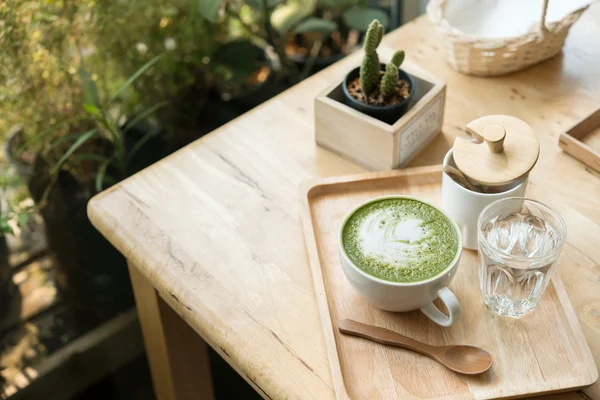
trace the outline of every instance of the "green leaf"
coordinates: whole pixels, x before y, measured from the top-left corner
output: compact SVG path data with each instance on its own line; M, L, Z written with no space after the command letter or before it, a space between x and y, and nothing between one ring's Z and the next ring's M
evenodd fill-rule
M55 148L59 145L66 142L78 140L76 139L81 136L81 132L76 132L78 133L74 133L66 135L55 140L48 146L48 150L51 150Z
M389 16L383 11L378 9L354 6L343 13L342 17L345 24L349 27L357 30L361 32L366 32L370 23L376 18L386 29L389 25Z
M303 21L294 28L294 33L315 32L325 34L329 34L338 29L337 23L333 21L315 17L311 17Z
M97 107L90 104L84 104L83 106L84 110L93 115L98 116L100 115L100 112L98 108Z
M102 191L104 179L105 177L107 168L111 161L111 159L107 159L100 167L96 175L95 180L95 186L96 190L98 193Z
M0 232L2 232L4 234L10 234L14 235L14 233L13 228L9 225L7 220L3 218L0 221Z
M276 30L280 33L288 32L289 30L314 12L314 5L291 2L290 3L283 5L274 10L271 15L271 23Z
M222 6L223 0L197 0L200 13L207 20L211 22L218 22L219 18L219 12Z
M146 118L157 110L163 107L169 103L169 101L162 101L136 115L136 117L134 118L125 125L123 129L123 133L127 132L130 129L138 123Z
M98 133L97 129L92 129L81 134L79 137L69 148L62 156L59 160L55 165L52 170L53 173L57 173L65 161L82 145L96 134Z
M100 103L96 84L89 73L83 68L78 68L78 74L82 81L82 86L84 98L84 107L87 111L86 107L99 109Z
M127 80L113 95L108 102L111 103L121 95L124 90L125 90L139 78L143 74L164 56L164 53L156 56L141 67L131 76Z

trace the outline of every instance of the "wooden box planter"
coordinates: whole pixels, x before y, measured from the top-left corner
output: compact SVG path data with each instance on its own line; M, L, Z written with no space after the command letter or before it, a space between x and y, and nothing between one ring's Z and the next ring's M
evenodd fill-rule
M407 112L392 125L386 123L355 110L344 104L342 81L337 82L318 95L315 100L315 136L317 144L367 168L375 170L382 170L402 167L408 163L441 132L445 102L446 85L430 76L427 72L405 61L401 67L413 78L415 85L415 94ZM380 56L384 62L388 62L392 52L388 49L382 50Z

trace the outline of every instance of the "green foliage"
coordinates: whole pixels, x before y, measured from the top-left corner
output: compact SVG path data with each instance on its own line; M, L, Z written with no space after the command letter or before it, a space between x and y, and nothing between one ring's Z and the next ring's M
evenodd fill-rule
M222 6L223 0L197 0L198 8L200 12L208 21L213 22L217 22L219 19L219 12Z
M103 183L107 176L108 168L113 165L117 175L112 181L121 180L128 176L129 164L138 148L149 139L149 135L156 133L151 131L139 140L131 151L126 148L125 135L130 128L164 106L166 101L142 111L123 128L122 128L117 114L110 112L126 90L132 86L139 78L161 59L162 55L155 57L142 66L117 89L103 102L98 93L98 88L93 80L89 79L90 75L86 70L80 67L79 72L84 90L90 92L83 97L90 100L82 105L87 112L90 123L94 127L83 132L78 132L63 136L48 144L46 151L51 154L55 154L58 159L51 168L50 173L51 181L44 194L40 203L44 204L45 200L57 178L58 174L68 161L76 160L89 163L95 170L94 176L95 190L100 191L103 187ZM81 151L87 147L93 151L97 147L92 144L98 137L111 142L110 152L98 154Z
M82 68L78 68L78 73L81 79L83 92L83 106L88 112L93 113L99 113L100 103L97 87L92 77L87 71Z
M165 101L170 102L157 111L153 118L168 132L171 141L180 141L182 130L197 129L198 117L207 100L210 88L208 69L209 57L227 37L229 22L219 16L219 23L212 23L205 18L200 7L201 3L211 3L212 0L129 0L125 1L96 1L91 23L91 30L97 54L102 56L101 63L93 66L101 71L97 82L104 93L114 93L118 87L127 77L131 77L140 67L158 55L164 54L160 62L137 78L116 104L124 115L137 115L141 111Z
M24 185L14 170L6 165L0 164L0 198L3 204L0 207L0 236L8 234L14 234L13 226L17 226L21 228L25 227L28 223L36 207L32 204Z
M294 28L294 33L315 32L323 34L329 34L338 29L337 23L333 21L315 17L311 17L303 21Z
M164 56L164 52L152 58L141 67L124 82L115 92L109 100L109 103L115 101L128 87L132 85L135 80L136 80L149 69L161 58Z
M377 19L384 28L389 27L389 19L386 13L381 10L367 7L354 6L345 11L342 16L344 23L349 27L357 30L361 32L365 32L368 30L370 22Z
M83 109L83 92L76 73L76 67L84 56L78 49L87 47L88 27L85 17L90 12L87 2L59 2L22 0L0 2L0 20L2 24L0 28L0 136L5 134L11 127L18 124L23 127L24 137L28 152L36 153L42 150L50 140L67 134L74 129L81 129L85 123L85 113Z
M75 151L89 140L98 134L98 129L92 129L85 132L77 135L76 139L72 144L67 150L60 158L57 162L52 169L52 174L57 174L64 163Z
M394 94L397 83L398 83L399 73L398 67L394 63L390 63L386 65L384 76L381 79L380 88L380 92L384 98L389 98Z
M11 218L9 214L2 213L1 215L0 213L0 233L4 235L9 234L13 235L14 234L14 230L13 229L9 224L9 222Z

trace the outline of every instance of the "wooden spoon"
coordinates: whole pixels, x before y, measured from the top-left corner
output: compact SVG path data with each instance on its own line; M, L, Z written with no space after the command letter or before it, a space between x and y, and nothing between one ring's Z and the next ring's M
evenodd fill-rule
M429 345L384 328L369 325L348 319L342 319L339 323L339 329L341 333L364 338L382 344L404 348L423 354L432 358L451 370L463 374L471 375L480 374L486 371L492 366L493 360L491 355L486 351L478 347L462 345L438 346Z
M458 183L467 189L476 192L484 192L478 187L471 183L468 179L462 172L455 168L449 165L443 165L443 171Z

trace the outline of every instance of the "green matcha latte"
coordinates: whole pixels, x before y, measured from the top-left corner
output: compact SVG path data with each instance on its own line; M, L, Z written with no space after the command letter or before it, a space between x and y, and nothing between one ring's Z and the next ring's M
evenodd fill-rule
M381 279L394 282L408 283L422 281L437 275L450 265L458 252L459 241L457 232L452 222L441 212L432 206L417 200L408 198L385 198L367 204L355 211L347 220L342 232L343 247L352 262L364 272Z

